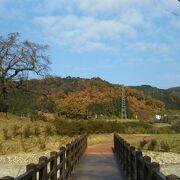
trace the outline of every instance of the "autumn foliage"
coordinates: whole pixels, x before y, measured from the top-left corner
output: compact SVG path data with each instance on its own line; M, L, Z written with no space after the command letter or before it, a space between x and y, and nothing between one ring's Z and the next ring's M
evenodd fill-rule
M78 78L73 78L69 77L65 78L55 77L48 77L41 80L32 80L24 82L24 86L28 92L26 95L26 91L22 90L22 94L19 89L11 95L17 98L13 98L12 97L11 105L12 103L11 111L17 112L17 106L13 107L15 104L14 99L18 100L20 102L19 107L21 111L26 113L31 111L32 112L36 111L44 113L55 113L66 118L84 118L82 119L97 117L97 116L106 117L116 117L120 116L121 98L121 86L119 85L111 84L99 78L86 79ZM145 96L144 92L127 87L125 89L126 93L127 109L129 118L133 118L137 115L150 111L151 112L159 111L164 108L164 103L161 101L156 99L149 96ZM20 100L24 95L28 100L25 102ZM25 103L28 102L28 105Z
M23 114L27 115L32 114L34 117L36 113L37 114L52 113L65 118L76 119L89 119L100 117L104 118L107 117L121 117L121 85L112 84L99 78L86 79L66 77L67 78L53 77L46 77L45 79L39 80L36 79L22 82L22 87L14 91L10 92L10 112L18 114ZM160 111L166 107L163 102L154 98L145 95L143 91L142 91L127 87L125 87L126 95L127 108L128 118L136 118L134 117L143 118L150 114Z

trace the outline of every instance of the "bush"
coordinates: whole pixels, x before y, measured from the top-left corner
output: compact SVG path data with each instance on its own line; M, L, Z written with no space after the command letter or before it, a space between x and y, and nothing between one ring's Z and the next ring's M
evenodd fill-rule
M38 137L40 135L40 131L39 127L35 127L34 130L34 135Z
M7 140L11 139L11 137L8 131L8 129L3 129L3 135L5 140Z
M177 120L172 122L172 128L178 133L180 133L180 120L179 119Z
M47 125L45 128L45 136L50 136L54 134L53 131L52 126L51 125Z
M92 134L99 132L104 133L112 133L115 131L120 132L118 133L135 134L145 134L143 133L149 134L170 133L175 132L170 127L160 128L153 128L151 124L139 122L123 122L125 123L115 121L111 121L95 120L97 121L89 120L82 120L76 121L76 120L69 122L70 121L55 120L54 123L55 128L55 132L60 135L70 135L81 134L85 133Z
M14 125L12 128L12 133L13 137L15 137L19 135L20 134L19 129L21 128L17 125Z
M169 152L171 148L170 147L170 146L167 142L161 141L160 146L162 151L167 152Z
M123 123L114 121L108 121L110 122L100 120L94 121L87 120L67 122L68 121L56 120L54 123L56 133L60 135L70 135L81 134L85 133L92 134L99 132L104 133L112 133L115 131L119 132L120 133L130 133L128 134L137 133L148 133L152 126L146 123L132 122L127 122Z
M141 149L145 148L144 147L148 142L148 140L144 139L143 140L139 142L139 148Z
M41 150L45 150L46 148L46 143L47 139L46 135L39 137L38 143L39 141L38 145L39 143L39 149Z
M30 116L30 118L33 122L34 121L38 120L47 121L47 119L43 114L39 114L37 111L33 111Z
M25 128L23 132L24 138L29 138L32 134L32 132L29 125L26 127Z
M157 140L155 139L151 139L151 140L148 146L148 150L151 150L152 151L156 148L157 144Z

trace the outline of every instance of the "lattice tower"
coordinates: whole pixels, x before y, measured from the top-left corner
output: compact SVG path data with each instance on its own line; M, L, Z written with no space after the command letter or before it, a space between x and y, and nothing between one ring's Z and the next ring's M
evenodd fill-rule
M121 118L123 119L127 119L127 114L126 107L126 103L125 90L124 86L122 86L121 91Z

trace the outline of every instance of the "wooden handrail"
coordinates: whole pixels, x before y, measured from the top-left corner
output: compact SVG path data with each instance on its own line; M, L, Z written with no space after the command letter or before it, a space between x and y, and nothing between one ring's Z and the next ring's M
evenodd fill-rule
M7 176L1 179L4 180L49 180L47 179L54 180L66 180L70 177L73 170L82 156L84 152L87 147L87 135L85 134L78 138L74 141L69 144L66 145L66 147L61 147L59 151L57 152L54 151L50 153L50 157L43 156L39 158L39 163L37 164L28 164L26 167L26 172L19 176L14 178L14 177Z
M143 156L143 154L142 152L137 150L132 146L129 144L116 133L114 133L114 151L116 154L117 158L121 165L123 169L128 180L180 180L180 179L178 176L174 175L165 176L164 174L160 172L160 166L159 164L155 162L151 162L151 158L148 156Z

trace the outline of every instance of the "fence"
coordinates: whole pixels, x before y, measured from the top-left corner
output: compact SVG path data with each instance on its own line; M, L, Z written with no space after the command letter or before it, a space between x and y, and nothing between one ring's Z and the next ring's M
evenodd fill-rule
M87 135L84 135L74 141L70 144L68 144L64 147L60 148L59 152L52 152L50 153L50 157L43 156L39 158L39 163L37 164L28 164L26 167L26 172L23 174L15 178L13 177L5 177L1 179L4 180L66 180L70 177L71 173L79 160L83 154L87 146Z
M180 180L180 178L174 175L166 176L160 172L160 166L159 164L155 162L151 162L151 158L148 156L143 156L142 152L140 151L138 151L124 140L116 133L114 135L114 150L120 163L122 168L125 173L125 177L126 176L128 180Z

